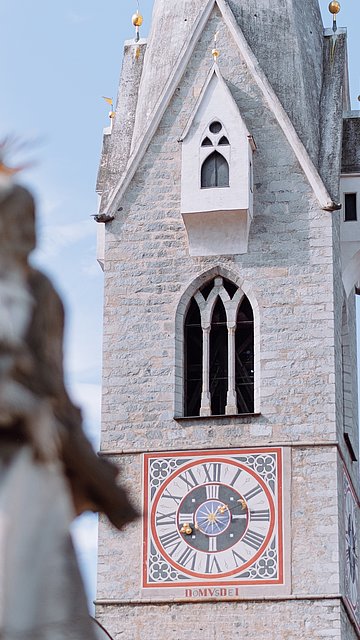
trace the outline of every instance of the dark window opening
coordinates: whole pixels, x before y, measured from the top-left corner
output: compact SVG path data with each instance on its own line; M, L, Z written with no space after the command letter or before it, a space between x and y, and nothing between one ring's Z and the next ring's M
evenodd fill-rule
M215 151L207 157L202 165L201 174L201 188L228 187L229 185L229 166L227 160L221 154Z
M226 314L224 306L220 298L218 298L213 313L210 336L210 380L211 410L213 415L224 415L226 406L228 386L228 334Z
M208 380L211 399L211 415L225 415L229 385L228 353L232 340L229 336L227 311L219 295L214 303L209 340L209 361ZM252 308L248 299L244 297L238 309L236 321L235 342L235 389L238 414L254 413L254 324ZM201 399L203 387L203 332L201 325L201 315L196 299L192 298L185 320L184 331L184 416L199 416L201 408ZM233 282L223 278L223 286L232 300L238 288ZM200 289L206 301L214 287L214 278Z
M202 146L213 146L212 142L211 141L207 136L203 141L202 144Z
M200 288L200 292L206 301L208 297L214 286L214 282L212 281L211 281L207 283Z
M223 281L223 285L225 289L229 295L230 299L232 299L239 287L232 282L224 278Z
M222 136L220 139L218 144L222 146L226 146L229 145L229 141L227 137L226 136Z
M237 322L235 337L235 356L236 360L235 379L236 392L238 408L238 413L253 413L254 409L254 333L253 312L249 300L245 297L242 302L238 311Z
M195 416L200 414L201 397L202 387L202 362L203 334L201 326L200 310L194 298L193 298L186 316L185 325L185 350L184 354L185 362L185 401L184 405L185 415L190 416Z
M348 193L346 194L345 195L345 218L344 218L346 222L351 221L357 221L357 194L355 193Z
M211 133L216 134L220 132L222 128L221 122L215 121L210 124L209 128L211 132Z

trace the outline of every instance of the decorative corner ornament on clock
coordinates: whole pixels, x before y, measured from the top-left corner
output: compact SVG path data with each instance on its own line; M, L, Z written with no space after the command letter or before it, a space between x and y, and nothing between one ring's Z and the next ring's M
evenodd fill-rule
M144 503L146 516L144 522L143 588L149 596L157 588L163 595L165 589L175 597L183 597L178 589L183 588L185 597L207 596L226 597L241 596L245 587L258 588L284 584L284 547L283 462L284 452L282 448L174 452L144 455Z

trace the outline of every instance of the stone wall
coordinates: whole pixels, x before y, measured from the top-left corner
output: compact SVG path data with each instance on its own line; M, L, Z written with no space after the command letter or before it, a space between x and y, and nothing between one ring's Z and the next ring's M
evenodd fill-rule
M98 599L111 601L107 606L98 604L97 615L115 638L145 639L151 633L161 640L200 637L233 639L239 635L251 639L354 638L351 625L346 627L340 603L339 538L340 488L337 475L338 451L335 442L343 426L340 374L342 290L339 251L339 215L321 210L313 192L283 134L235 48L216 10L194 53L193 58L121 203L122 211L107 228L106 235L102 449L120 462L133 496L140 504L142 481L141 453L145 451L241 447L282 443L292 449L292 472L284 482L291 504L291 528L292 588L289 600L256 602L138 605L140 590L142 537L140 523L132 525L120 536L102 524L100 538ZM219 41L230 43L221 50L220 69L258 146L254 159L254 219L251 225L248 254L210 258L189 257L186 233L180 213L181 145L178 141L210 68L213 34L219 30ZM260 345L258 377L260 392L259 415L248 417L203 418L175 420L175 335L177 307L184 293L194 280L213 274L216 269L233 276L233 280L245 282L257 307L257 333ZM124 601L121 607L110 603ZM176 382L181 385L181 372Z
M261 354L261 418L240 423L243 444L252 441L273 441L334 439L336 433L335 416L333 264L333 214L321 210L297 162L273 116L265 106L244 65L232 48L222 54L221 67L224 77L231 80L230 87L250 132L254 134L258 148L254 162L254 219L251 226L248 253L242 256L221 256L217 258L192 258L188 256L186 232L179 212L181 147L177 141L195 102L193 91L206 77L211 61L204 54L209 48L214 30L223 28L215 14L202 38L193 60L122 202L123 212L107 227L105 277L104 360L104 403L103 448L132 446L140 449L149 444L155 449L170 444L177 448L186 436L183 428L173 421L174 403L174 361L176 309L183 292L195 278L217 265L227 269L249 284L259 307ZM213 445L231 444L221 436L227 427L218 425ZM203 433L198 444L208 443L208 425L204 429L199 422L199 428Z
M98 613L99 621L105 623L114 640L129 638L133 640L142 640L149 637L149 633L160 640L170 639L175 640L206 638L206 640L217 640L243 638L247 640L278 640L282 638L289 640L336 640L342 637L352 640L357 637L347 623L346 618L341 616L340 600L331 599L322 601L309 600L250 603L242 602L234 603L215 603L184 605L172 604L142 608L127 606L119 608L115 607L100 607ZM341 625L347 635L341 636Z

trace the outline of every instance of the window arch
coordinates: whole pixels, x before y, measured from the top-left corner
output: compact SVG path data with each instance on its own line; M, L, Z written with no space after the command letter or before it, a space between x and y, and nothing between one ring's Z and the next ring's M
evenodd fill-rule
M237 285L222 277L217 277L201 287L192 298L185 317L184 330L184 416L245 414L254 412L254 323L252 307L248 299Z
M228 187L229 185L229 164L223 155L216 151L214 151L204 160L201 170L201 188Z
M201 146L201 169L200 184L202 189L208 188L229 187L229 177L230 169L229 165L230 157L230 144L224 127L221 122L217 120L213 120L206 128L203 134ZM214 148L212 151L210 147Z

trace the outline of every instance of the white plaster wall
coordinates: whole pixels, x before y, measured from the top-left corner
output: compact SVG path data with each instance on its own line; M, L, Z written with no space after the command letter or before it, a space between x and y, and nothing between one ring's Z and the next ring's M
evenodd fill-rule
M249 211L250 172L248 131L240 115L238 107L215 73L214 73L207 87L201 103L198 108L190 129L182 143L181 200L181 209L182 213L210 211L240 210ZM229 187L201 189L201 167L206 157L215 149L211 147L201 147L202 141L207 134L207 127L214 121L220 121L225 129L217 136L226 135L230 143L230 147L220 147L216 150L222 153L229 163Z

